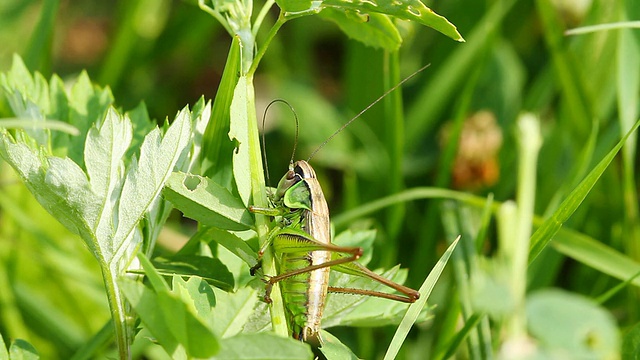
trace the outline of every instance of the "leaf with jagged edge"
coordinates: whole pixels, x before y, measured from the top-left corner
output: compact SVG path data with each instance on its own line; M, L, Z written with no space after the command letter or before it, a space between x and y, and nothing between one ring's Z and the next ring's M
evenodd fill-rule
M356 11L363 14L376 13L388 15L400 19L414 21L422 25L428 26L441 33L457 41L464 41L454 25L448 21L445 17L437 14L432 10L426 6L419 0L404 0L400 1L396 0L322 0L321 8L336 8L346 10Z

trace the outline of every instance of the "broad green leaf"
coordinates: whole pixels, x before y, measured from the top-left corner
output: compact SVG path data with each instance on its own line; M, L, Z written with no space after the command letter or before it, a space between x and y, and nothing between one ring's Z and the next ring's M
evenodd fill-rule
M328 295L322 323L322 328L328 328L336 326L383 326L398 323L407 309L407 304L374 297L337 293L330 293ZM365 289L374 291L393 292L390 288L371 279L357 276L343 274L332 270L330 284L335 287ZM398 283L403 283L406 278L406 270L400 271L399 265L379 275Z
M133 109L127 112L128 117L132 123L133 129L133 135L131 147L127 152L126 158L128 159L132 158L141 145L144 140L144 137L157 126L157 122L150 119L146 105L141 103Z
M557 289L539 291L528 296L526 307L527 315L527 326L531 335L535 337L540 346L550 353L563 354L571 354L572 358L593 359L600 359L615 358L619 348L620 342L615 319L606 310L599 307L588 298Z
M0 156L14 168L27 187L43 207L67 228L81 236L96 258L100 259L100 245L95 237L94 229L97 222L100 210L100 202L97 195L93 193L87 177L77 164L68 158L47 157L44 152L37 149L32 145L26 145L27 139L18 144L6 131L0 130ZM15 136L20 139L24 139L26 135L18 131Z
M169 325L167 325L163 317L158 315L158 297L154 292L138 282L125 278L121 278L119 282L119 288L138 315L145 326L155 339L165 350L169 355L175 358L180 354L184 354L184 350L172 334Z
M349 10L357 11L367 14L372 12L389 15L401 19L415 21L421 24L432 28L457 41L464 41L454 25L450 23L447 19L437 14L427 7L419 0L404 0L400 1L392 0L377 0L373 1L355 0L324 0L321 5L323 8L332 7Z
M100 203L100 217L97 221L96 237L112 241L112 229L115 227L113 223L114 216L117 212L117 200L122 190L122 174L124 166L124 156L131 143L133 132L131 123L127 117L120 116L112 109L100 127L92 127L87 135L85 155L85 162L92 191ZM108 262L112 257L115 244L108 245L102 244L101 248L103 255Z
M402 43L402 39L398 31L393 23L386 15L373 13L365 15L352 11L333 8L326 8L319 13L320 17L333 22L349 37L371 47L384 49L388 51L396 51Z
M285 12L298 12L311 9L312 4L312 0L276 0L276 2L281 9Z
M211 328L210 305L214 296L210 287L202 279L192 278L190 282L201 280L200 286L190 291L182 279L178 277L173 277L173 289L170 293L162 292L158 293L159 308L173 335L184 348L189 355L195 357L208 357L217 353L219 348L218 340Z
M5 345L4 339L1 333L0 334L0 360L9 360L9 354L7 350L6 343Z
M212 240L221 245L228 250L244 261L250 268L257 264L257 253L242 239L232 233L215 228L210 228L206 230L206 236L211 238Z
M254 308L258 299L258 295L256 290L250 287L243 287L232 293L214 289L215 297L215 306L212 312L214 320L212 327L214 332L219 338L227 338L239 334L250 317L253 313Z
M113 101L113 97L109 89L97 89L92 83L87 73L83 70L71 89L69 96L70 115L68 120L70 124L79 129L81 135L70 139L68 152L68 156L83 168L85 160L83 156L85 148L85 139L90 128L96 125L96 122L103 119Z
M189 164L186 168L185 171L192 173L201 173L201 165L204 158L203 152L205 132L209 125L211 119L212 109L210 100L205 103L204 97L201 97L193 107L191 114L193 127L193 140L189 154Z
M230 126L229 137L235 144L236 148L233 154L233 172L235 183L241 198L244 205L248 207L251 194L251 171L249 149L249 118L248 113L250 110L248 106L249 97L253 97L252 84L249 78L242 76L238 81L235 88L230 110L231 124Z
M285 338L269 333L259 333L255 334L241 334L221 341L221 348L215 359L226 359L269 360L277 360L312 359L313 356L309 345L291 338Z
M178 277L174 277L173 289L169 290L168 286L145 257L140 253L139 258L143 267L153 286L153 290L136 281L123 277L119 278L119 284L125 295L146 327L169 354L174 356L183 352L188 356L197 357L210 357L217 353L219 346L217 338L210 328L210 304L214 302L213 293L207 283L194 276L187 284Z
M574 212L582 202L623 145L627 139L640 125L640 120L634 124L634 125L623 137L617 144L596 166L562 203L550 218L546 219L533 235L531 239L529 258L531 263L553 238L563 224Z
M321 332L321 337L324 342L319 350L325 355L327 359L336 359L353 360L357 360L358 358L350 349L337 338L328 332L323 330Z
M171 175L165 186L164 195L170 201L186 216L208 226L231 230L246 230L253 227L253 221L252 217L241 200L234 196L227 190L206 177L178 172Z
M82 152L85 135L91 124L102 118L113 99L109 91L92 87L86 74L82 74L73 84L73 88L81 88L75 99L73 93L68 96L63 82L58 76L53 75L49 84L39 73L31 75L20 58L16 55L13 60L12 68L9 72L0 74L0 85L11 109L16 118L42 122L46 119L64 122L81 131L79 136L70 137L66 134L46 130L46 126L27 130L27 133L41 145L48 145L57 154L70 156L74 161L82 166Z
M17 130L12 134L0 128L0 156L11 165L39 203L63 225L80 236L101 266L112 315L116 326L116 340L122 355L126 352L130 325L126 321L127 312L116 279L130 263L133 253L146 235L146 246L151 246L159 231L158 220L169 212L159 196L165 182L175 167L184 161L188 144L191 140L190 116L186 110L181 111L176 120L162 132L157 127L145 136L139 149L131 147L132 127L130 120L113 109L106 110L112 99L110 91L94 88L86 74L80 76L68 93L69 101L65 107L65 91L57 78L53 78L50 88L38 74L27 89L19 84L11 87L11 74L0 79L3 85L3 95L13 101L12 110L35 121L49 116L46 110L51 109L65 121L79 129L82 135L69 139L67 135L53 136L47 131L28 131ZM68 154L68 157L58 157L51 151L54 147L59 154ZM51 89L52 94L47 94L47 89ZM137 119L146 119L139 115Z
M372 247L377 235L376 230L367 230L353 231L348 229L335 236L331 243L341 246L350 247L359 247L363 248L363 255L358 260L358 262L364 265L368 264L372 257Z
M238 82L238 76L240 69L240 45L238 36L233 38L223 73L212 108L211 120L208 124L203 136L202 143L203 153L202 151L203 173L210 176L225 188L231 189L232 179L232 171L230 171L232 164L232 157L234 145L229 139L230 119L230 109L233 98L234 90Z
M127 200L120 202L118 210L119 216L119 221L114 237L118 241L123 241L133 236L136 225L153 203L160 195L165 183L168 179L179 160L184 156L191 137L191 130L190 117L187 110L183 108L163 137L157 129L149 133L145 138L140 150L140 162L132 161L127 172L120 197ZM115 254L116 259L123 254L126 248L120 246Z
M202 278L210 284L226 291L231 291L234 287L234 280L233 276L223 264L218 259L209 257L192 255L185 255L183 256L174 256L170 258L163 258L159 257L153 259L153 264L159 272L164 275L195 276Z
M40 358L40 357L36 349L28 342L24 340L20 339L15 339L12 343L9 350L9 358L12 360L36 360Z

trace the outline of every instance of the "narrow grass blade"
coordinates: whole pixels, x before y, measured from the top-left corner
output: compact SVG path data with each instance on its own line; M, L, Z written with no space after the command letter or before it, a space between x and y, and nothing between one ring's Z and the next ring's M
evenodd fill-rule
M458 242L461 236L458 236L448 248L434 267L431 272L422 285L419 290L421 297L409 307L397 330L385 355L384 359L386 360L395 358L409 331L415 322L424 306L426 306L427 301L434 287Z
M574 212L582 202L618 152L631 134L638 128L640 122L638 120L630 130L618 143L598 164L564 201L551 217L546 220L531 237L531 250L529 256L529 264L533 261L548 244L562 226Z

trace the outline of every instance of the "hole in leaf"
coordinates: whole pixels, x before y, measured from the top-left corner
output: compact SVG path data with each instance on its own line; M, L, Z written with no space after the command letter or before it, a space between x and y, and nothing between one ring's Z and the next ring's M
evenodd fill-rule
M419 9L416 9L411 6L407 6L406 11L417 17L420 17L421 15L421 13Z
M199 184L200 184L201 180L199 177L195 176L187 176L184 181L184 185L188 190L193 191L196 189Z

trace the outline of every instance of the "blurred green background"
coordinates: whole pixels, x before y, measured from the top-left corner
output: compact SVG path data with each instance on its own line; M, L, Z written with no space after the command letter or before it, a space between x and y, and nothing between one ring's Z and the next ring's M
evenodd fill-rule
M403 85L404 124L390 124L382 104L375 106L325 147L314 159L333 215L408 187L427 186L454 188L484 196L492 192L498 202L514 198L517 170L514 131L516 116L526 110L540 116L544 141L539 160L536 193L536 215L549 215L589 169L604 156L638 117L639 31L610 30L575 36L562 35L567 28L640 18L640 5L637 1L577 0L510 0L486 1L452 0L425 3L454 24L467 41L460 44L430 29L406 22L399 24L404 41L398 55L402 79L427 63L432 65ZM13 52L21 55L30 70L71 79L84 70L101 86L110 86L118 106L127 111L144 101L152 117L162 122L187 104L194 104L200 96L214 98L231 42L223 27L189 1L147 0L112 1L4 0L0 4L0 71L9 70ZM109 315L96 263L78 241L41 209L4 163L0 167L0 331L7 338L26 338L47 358L67 358L106 323ZM297 158L305 158L329 135L388 89L380 75L390 55L348 39L335 24L314 16L288 22L275 37L255 77L259 120L266 103L276 98L286 99L296 110L301 123ZM626 254L630 260L640 261L635 139L604 174L567 226ZM373 226L379 230L373 261L382 267L400 263L410 268L408 284L417 288L442 252L445 242L439 202L421 200L380 213L373 219L338 226ZM529 269L529 290L557 286L595 299L621 282L550 248ZM406 357L429 353L455 333L455 318L459 311L455 286L445 280L435 295L440 317L413 333ZM291 115L281 108L268 113L266 144L272 183L285 171L293 147L294 127ZM604 304L624 331L638 321L637 288L618 292ZM360 330L354 334L339 329L333 332L363 358L376 357L375 338L394 329ZM497 247L493 225L478 246L480 253L491 256ZM463 155L464 143L447 141L461 132L476 140ZM170 233L160 242L166 249L174 248L185 236ZM176 215L171 228L187 235L192 229ZM400 136L400 158L392 153L389 136ZM472 227L478 214L470 213L460 221ZM272 23L277 15L275 8L266 22Z

